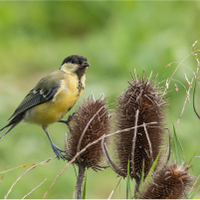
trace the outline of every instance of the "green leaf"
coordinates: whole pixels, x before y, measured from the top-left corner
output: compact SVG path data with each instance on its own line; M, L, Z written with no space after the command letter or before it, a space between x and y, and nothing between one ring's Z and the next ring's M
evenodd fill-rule
M127 171L127 178L126 193L126 199L130 199L132 197L131 193L131 189L130 174L130 160L128 160Z
M154 171L157 164L158 160L160 156L160 151L157 156L150 169L146 178L146 181L152 181L152 176L151 176Z
M184 160L183 156L183 152L181 146L181 144L177 136L176 131L174 125L173 126L174 135L173 142L174 142L175 154L178 166L179 165L181 165Z
M87 169L85 172L85 176L83 188L82 199L85 199L86 197L86 189L87 175Z
M141 191L145 188L146 184L147 184L152 181L153 181L152 178L152 176L151 176L154 171L158 161L160 154L160 152L159 152L151 167L145 180L145 182L143 181L144 177L143 179L144 175L144 167L143 165L142 177L141 181L142 179L140 186L140 191Z
M200 188L200 184L199 186L193 189L191 193L187 195L188 199L194 199L195 195L199 192Z
M144 182L144 172L145 164L143 159L143 161L142 165L143 163L142 168L141 181Z

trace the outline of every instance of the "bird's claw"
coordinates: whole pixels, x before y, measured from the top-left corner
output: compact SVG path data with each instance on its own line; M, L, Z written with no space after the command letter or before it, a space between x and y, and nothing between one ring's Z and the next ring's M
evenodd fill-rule
M72 120L74 116L77 112L74 112L71 116L70 114L67 120L59 120L59 122L65 123L68 127L71 120Z
M66 158L60 153L63 152L65 151L61 149L56 146L57 145L52 144L52 147L54 152L58 158L58 159L62 158L60 159L66 160Z

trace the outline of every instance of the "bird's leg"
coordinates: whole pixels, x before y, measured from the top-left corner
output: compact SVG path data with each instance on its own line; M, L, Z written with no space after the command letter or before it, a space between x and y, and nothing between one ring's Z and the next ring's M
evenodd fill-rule
M50 134L49 136L48 129L47 128L43 128L46 134L47 134L47 138L48 137L51 144L54 152L58 158L63 158L61 159L65 160L65 158L61 153L61 152L65 152L64 151L56 146L51 139Z

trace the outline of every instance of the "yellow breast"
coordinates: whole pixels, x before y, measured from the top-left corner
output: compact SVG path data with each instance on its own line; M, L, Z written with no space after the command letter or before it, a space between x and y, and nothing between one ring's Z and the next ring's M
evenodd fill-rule
M77 77L74 75L68 75L66 79L61 80L61 84L60 87L55 95L51 101L38 105L35 107L26 112L26 117L25 121L32 123L34 123L44 126L42 127L46 127L50 124L58 121L64 117L70 109L71 109L82 94L84 90L85 84L85 76L82 77L81 81L78 81Z

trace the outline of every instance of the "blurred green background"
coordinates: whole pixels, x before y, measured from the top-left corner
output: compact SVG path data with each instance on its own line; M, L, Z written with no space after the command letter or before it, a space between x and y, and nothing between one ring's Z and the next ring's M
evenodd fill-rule
M143 68L148 76L152 70L155 76L159 72L157 80L165 88L165 81L170 77L177 66L191 51L192 44L200 38L200 28L199 24L200 2L194 2L114 2L110 1L94 2L88 1L76 2L44 2L0 2L0 127L4 126L15 109L30 89L44 76L53 71L58 69L64 58L73 54L79 54L85 56L91 65L87 72L86 90L74 108L71 113L93 92L97 99L103 92L107 98L110 108L114 108L113 103L118 95L126 89L131 78L130 72L136 71L141 77ZM20 124L0 142L0 171L22 165L41 162L54 155L49 142L41 127L27 124ZM39 166L24 176L16 185L8 198L21 198L39 184L46 178L46 182L27 198L41 198L66 164L61 160L55 159L46 164ZM187 164L194 155L200 155L199 143L200 139L200 124L192 109L192 102L186 104L185 110L177 129L177 133L184 149L185 161ZM109 169L103 172L96 173L90 169L87 174L87 198L107 198L116 185L119 179L116 174ZM172 81L167 92L168 110L166 114L166 126L172 131L172 124L176 124L182 109L186 94L184 88L178 83L178 93L175 92L174 84ZM71 165L58 180L48 194L46 198L72 198L76 181L74 170ZM184 77L185 72L190 81L193 76L192 70L195 71L197 65L194 58L190 56L184 62L177 72L174 77L188 87ZM5 174L4 178L0 182L0 199L4 197L14 181L26 170L18 169ZM65 125L56 123L50 126L49 131L54 143L64 149L64 134L67 130ZM193 157L190 171L195 180L200 173L200 159ZM125 181L123 180L112 198L125 198ZM165 68L170 62L174 62L169 68ZM197 42L196 48L200 46Z

